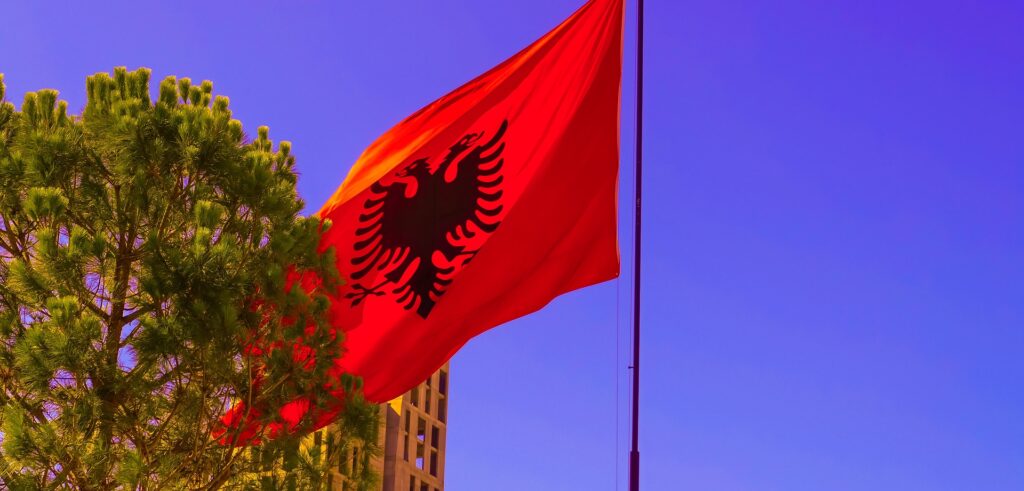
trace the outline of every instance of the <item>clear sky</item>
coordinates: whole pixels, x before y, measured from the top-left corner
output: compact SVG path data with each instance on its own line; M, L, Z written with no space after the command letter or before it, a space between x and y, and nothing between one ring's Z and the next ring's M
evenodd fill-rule
M1024 5L1017 1L834 1L648 0L647 132L642 427L643 484L647 490L1024 490L1024 28ZM365 146L401 118L511 55L569 15L583 0L441 0L250 2L46 2L13 0L0 4L0 66L16 104L27 90L56 87L75 109L83 107L85 75L120 65L151 67L157 79L169 74L212 80L250 132L268 123L272 138L292 140L298 161L300 191L313 211L325 201ZM541 312L498 328L473 341L454 358L446 475L449 490L625 490L630 269L624 263L623 279L566 295ZM631 201L632 28L629 24L624 89L622 203ZM622 257L630 258L628 209L624 206Z

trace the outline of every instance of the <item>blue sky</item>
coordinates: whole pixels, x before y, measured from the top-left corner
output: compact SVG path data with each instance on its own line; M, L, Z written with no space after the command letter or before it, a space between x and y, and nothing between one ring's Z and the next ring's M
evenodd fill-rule
M1024 89L1024 6L1015 1L781 2L648 0L643 377L641 449L645 490L1024 489ZM273 139L291 139L298 162L300 192L314 211L328 198L364 147L401 118L506 58L569 15L583 0L314 2L65 2L49 5L18 0L1 5L0 65L15 103L29 90L56 87L75 109L84 105L84 76L120 65L152 67L157 78L170 74L212 80L250 132L267 123ZM446 486L452 490L625 490L630 268L624 263L623 279L567 295L533 316L502 326L472 341L453 361ZM624 88L622 202L628 204L632 182L632 24L628 24ZM631 257L628 210L623 206L623 258Z

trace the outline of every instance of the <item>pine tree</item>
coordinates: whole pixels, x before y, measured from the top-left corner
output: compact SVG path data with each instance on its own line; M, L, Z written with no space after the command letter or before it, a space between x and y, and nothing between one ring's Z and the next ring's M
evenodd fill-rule
M4 101L4 82L0 75L0 245L0 483L10 489L209 489L250 486L252 473L278 472L290 465L292 486L318 487L324 483L320 458L296 443L311 422L301 422L295 432L253 449L221 444L210 436L227 407L240 400L252 407L277 407L301 394L324 404L332 402L323 381L332 358L302 353L338 353L340 340L327 328L325 292L339 284L332 253L316 252L322 225L316 218L301 217L291 145L283 140L275 147L264 125L249 142L238 120L233 119L226 96L214 96L212 83L169 77L160 82L157 100L151 100L148 68L129 72L123 67L87 78L87 103L80 117L72 115L53 89L26 94L20 110ZM359 380L344 376L347 434L374 442L375 412L359 395ZM290 272L312 273L322 281L316 289L285 288ZM274 419L275 411L264 411L259 418ZM231 431L223 436L229 443L237 436Z

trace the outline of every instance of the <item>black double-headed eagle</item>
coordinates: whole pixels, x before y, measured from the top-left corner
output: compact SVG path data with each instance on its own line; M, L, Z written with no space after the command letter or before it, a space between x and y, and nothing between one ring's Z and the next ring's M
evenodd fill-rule
M414 310L425 320L450 284L455 273L475 257L482 240L498 229L503 208L502 197L504 136L508 127L507 119L488 139L483 132L466 134L450 147L440 163L433 164L426 158L417 159L371 186L369 197L365 200L356 233L351 292L346 295L355 307L369 296L394 295L397 302L405 309ZM373 285L363 285L358 282L375 270L382 273Z

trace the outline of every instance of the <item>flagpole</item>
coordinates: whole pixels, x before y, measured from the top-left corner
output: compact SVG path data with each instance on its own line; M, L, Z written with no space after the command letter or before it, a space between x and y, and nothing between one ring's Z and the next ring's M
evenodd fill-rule
M642 190L643 82L643 52L644 4L643 0L637 0L636 106L635 137L635 211L634 246L633 334L632 387L632 423L629 480L629 491L640 491L639 476L640 457L638 445L639 421L640 347L640 314L641 246Z

